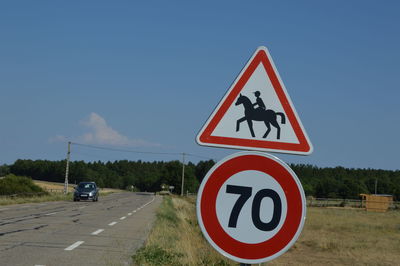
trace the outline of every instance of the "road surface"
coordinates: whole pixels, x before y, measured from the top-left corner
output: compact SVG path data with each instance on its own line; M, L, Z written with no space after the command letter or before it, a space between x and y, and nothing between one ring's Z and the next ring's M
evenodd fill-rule
M162 199L152 194L122 192L124 193L115 193L99 198L98 202L81 201L77 202L50 202L42 203L0 206L0 265L27 265L31 266L40 265L131 265L131 257L134 253L144 242L155 218L155 211Z

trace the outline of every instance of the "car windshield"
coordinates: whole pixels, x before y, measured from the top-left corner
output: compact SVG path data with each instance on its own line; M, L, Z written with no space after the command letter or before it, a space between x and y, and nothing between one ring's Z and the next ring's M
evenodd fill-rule
M80 183L78 187L80 189L92 189L94 188L94 184L86 183Z

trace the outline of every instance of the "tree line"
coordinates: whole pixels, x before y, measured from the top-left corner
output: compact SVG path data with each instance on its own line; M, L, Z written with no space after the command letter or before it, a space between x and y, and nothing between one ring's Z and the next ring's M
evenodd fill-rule
M71 161L69 167L69 183L73 184L77 184L82 181L94 181L100 187L127 189L131 189L133 185L135 190L144 191L160 191L162 185L173 186L173 193L181 193L182 179L182 163L176 160L167 162L159 161L150 162L138 161L119 160L119 161L110 162L94 161L96 162L75 161ZM15 161L13 165L6 165L0 166L0 176L4 176L10 173L19 176L27 176L37 180L56 182L64 182L65 178L66 164L65 160L58 161L40 160L20 160ZM202 178L213 165L215 161L209 160L207 161L201 161L195 165L190 162L185 164L184 175L184 192L196 193Z
M321 168L316 166L300 164L291 164L290 167L296 172L302 183L306 195L311 195L318 198L332 198L355 199L359 199L359 194L363 193L368 194L375 194L375 184L376 186L376 193L393 195L396 201L400 201L400 170L392 171L394 170L370 169L359 169L339 167L331 167Z
M174 186L174 193L181 193L182 161L156 161L152 162L119 160L112 162L104 162L100 161L94 162L74 161L70 162L69 183L78 183L82 181L94 181L101 187L126 189L132 186L141 191L161 191L161 185ZM400 170L357 169L340 167L328 167L322 168L307 164L290 164L290 166L300 179L306 195L321 198L331 198L358 199L361 193L371 194L375 192L375 184L378 194L389 194L394 196L396 200L400 200ZM4 176L10 173L15 175L26 176L39 180L58 182L64 182L66 161L32 160L18 160L13 164L0 166L0 176ZM184 192L196 193L202 180L210 168L216 163L212 160L201 161L196 164L190 162L185 165L185 175Z

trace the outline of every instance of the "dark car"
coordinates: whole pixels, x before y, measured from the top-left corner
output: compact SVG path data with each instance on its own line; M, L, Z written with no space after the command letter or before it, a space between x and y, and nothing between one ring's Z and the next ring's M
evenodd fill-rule
M87 200L98 201L99 190L95 182L80 182L76 188L75 187L74 198L73 196L74 201Z

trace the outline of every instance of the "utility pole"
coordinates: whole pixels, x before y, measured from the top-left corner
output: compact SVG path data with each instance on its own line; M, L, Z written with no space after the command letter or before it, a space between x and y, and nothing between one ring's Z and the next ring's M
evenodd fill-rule
M182 153L182 177L181 192L181 196L183 196L184 192L184 180L185 164L185 153Z
M70 154L70 150L71 142L68 142L68 149L66 161L66 166L65 177L64 190L64 194L67 194L68 192L68 182L69 168Z
M375 195L377 195L377 185L378 181L376 177L375 182Z

